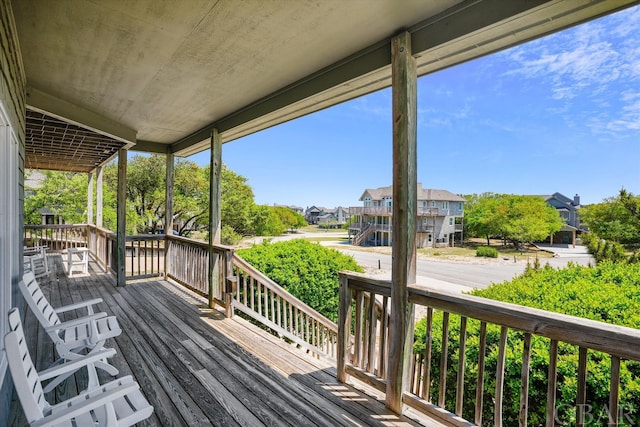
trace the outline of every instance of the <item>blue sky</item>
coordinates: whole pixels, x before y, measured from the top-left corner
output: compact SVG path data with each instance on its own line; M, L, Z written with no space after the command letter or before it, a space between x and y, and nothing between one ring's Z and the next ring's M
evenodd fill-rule
M583 204L596 203L616 194L623 187L635 194L640 194L640 7L635 7L502 52L419 78L418 85L418 179L424 187L444 189L460 194L489 192L521 194L551 194L557 191L571 197L578 192ZM392 185L391 90L386 89L223 145L223 161L231 170L246 177L254 191L256 203L330 207L362 205L358 200L364 189ZM207 151L189 159L206 164L209 156Z

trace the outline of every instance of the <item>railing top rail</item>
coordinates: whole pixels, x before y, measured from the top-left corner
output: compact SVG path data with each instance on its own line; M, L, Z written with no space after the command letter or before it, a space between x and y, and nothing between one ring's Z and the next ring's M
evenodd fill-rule
M338 329L337 324L320 313L307 306L307 305L297 298L289 293L283 288L275 282L256 269L234 252L233 258L234 264L246 271L253 276L259 278L261 282L271 289L279 293L280 297L294 306L304 313L320 321L333 332L337 333Z
M126 241L157 241L166 239L164 234L144 234L142 235L129 235L125 236Z
M640 360L640 330L579 317L537 309L475 296L431 289L423 285L409 285L408 289L410 302L431 307L470 318L518 330L621 357L625 359ZM350 287L374 292L381 295L390 295L391 281L371 277L364 274L341 271L340 275L348 278Z
M370 275L348 271L340 271L339 274L341 278L347 278L349 281L349 287L352 288L367 291L371 291L379 295L390 297L391 295L391 281L388 279L379 279L371 277Z
M88 226L89 228L97 230L99 232L109 235L116 235L116 233L110 230L105 228L99 227L93 224L88 224Z
M194 246L200 247L204 249L208 249L208 243L206 242L193 239L182 236L170 235L166 235L167 240L179 242Z
M423 285L412 285L408 287L410 302L428 306L475 319L523 331L618 356L624 358L640 360L640 330L579 317L537 309L465 294L456 294L430 289Z
M182 236L170 235L166 235L167 240L170 240L183 243L194 246L200 247L206 250L209 246L208 242L205 242L189 238ZM218 253L235 250L233 246L224 245L220 244L214 244L213 246L214 252Z
M88 224L24 224L24 229L64 229L79 228L83 228L88 226Z

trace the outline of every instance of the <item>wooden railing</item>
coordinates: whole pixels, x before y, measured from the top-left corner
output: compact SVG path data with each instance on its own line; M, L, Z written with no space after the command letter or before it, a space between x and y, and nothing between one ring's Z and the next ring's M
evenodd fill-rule
M125 236L125 272L127 279L153 278L163 275L209 298L209 305L218 304L224 306L229 317L237 310L265 325L285 338L318 355L336 359L337 325L296 298L235 254L233 248L222 245L213 245L210 249L208 243L177 236L157 235ZM115 272L117 268L117 246L115 233L90 225L25 226L25 237L61 249L78 246L86 246L96 261L107 271ZM209 279L209 253L215 255L213 273L217 280L211 285Z
M559 423L558 412L560 408L556 405L559 349L568 344L578 347L577 371L574 378L564 379L577 385L574 409L574 425L585 425L593 414L587 413L592 403L587 398L588 365L604 357L610 359L611 366L606 425L627 425L628 420L619 418L626 415L619 405L621 363L625 361L640 361L640 330L633 329L566 315L465 295L432 290L422 286L408 286L409 302L427 310L425 352L413 356L409 377L411 381L402 397L405 404L452 425L486 424L489 420L483 420L483 410L492 409L493 425L502 426L506 370L513 371L514 366L506 366L507 341L520 340L523 351L520 370L519 425L528 425L531 378L547 378L546 409L546 426L554 426ZM338 365L338 379L351 375L370 384L384 392L386 388L386 361L389 344L388 304L390 293L390 281L376 279L356 273L341 272ZM549 349L547 366L532 365L532 338L547 341ZM496 372L488 371L485 361L488 354L497 354ZM465 372L475 372L474 391L465 386ZM496 387L489 400L485 389L485 378L491 378ZM453 316L459 319L456 328L457 339L452 342ZM473 391L472 397L473 407L465 407L465 395ZM438 315L440 335L434 336L434 319ZM638 364L628 370L638 381ZM477 333L470 333L470 321L477 325ZM433 344L437 337L441 339L436 353ZM489 341L488 330L497 338ZM439 360L432 360L432 355L440 353ZM456 347L456 358L448 350ZM464 413L473 415L467 419L462 418ZM456 359L458 363L450 367L450 362ZM452 374L456 381L448 381Z
M209 279L208 275L209 257L208 243L182 237L172 236L167 236L167 257L166 272L168 277L204 296L209 295Z
M258 321L282 336L292 341L315 354L335 359L337 347L337 325L329 319L312 309L257 270L240 257L234 254L233 261L234 274L237 279L237 286L231 291L231 299L233 308Z
M165 240L165 235L161 234L155 235L128 235L125 239L125 270L127 279L137 279L157 277L164 274L165 270L165 250L164 246Z
M49 224L45 225L24 225L24 241L26 246L44 246L48 247L50 251L56 252L65 250L71 247L75 247L86 246L87 240L87 225L83 224L76 225L58 224Z
M88 239L87 246L91 254L100 265L105 272L110 271L115 271L115 260L113 255L115 248L116 234L108 230L91 225L87 225L88 235Z

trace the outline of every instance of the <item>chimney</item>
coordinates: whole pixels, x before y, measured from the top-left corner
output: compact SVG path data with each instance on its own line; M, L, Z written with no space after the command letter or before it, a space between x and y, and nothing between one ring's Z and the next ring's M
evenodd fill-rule
M580 196L577 194L575 194L573 201L573 205L576 206L580 205Z

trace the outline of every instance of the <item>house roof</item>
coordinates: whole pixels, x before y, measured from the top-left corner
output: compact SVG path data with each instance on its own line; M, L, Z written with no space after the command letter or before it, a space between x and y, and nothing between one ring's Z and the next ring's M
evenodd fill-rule
M431 73L635 4L638 0L614 0L590 2L551 0L471 0L403 0L401 8L395 0L329 0L317 2L244 0L193 0L177 3L170 0L103 1L81 0L74 1L14 0L12 4L27 84L26 101L29 110L91 131L97 140L80 141L65 160L70 168L85 168L103 160L107 150L132 146L139 151L188 155L208 148L211 132L215 127L225 142L391 85L390 38L404 30L411 34L412 54L416 59L418 76ZM54 132L62 148L69 142L61 123ZM53 151L38 153L31 148L37 141L27 140L27 152L39 156L54 155ZM28 131L39 126L29 121Z
M443 201L466 202L466 199L447 190L422 188L422 186L419 182L417 190L417 199L421 201L423 200L432 201ZM381 187L374 189L366 189L363 193L359 200L362 202L367 195L373 200L382 200L386 197L392 197L393 191L392 185L385 187Z

